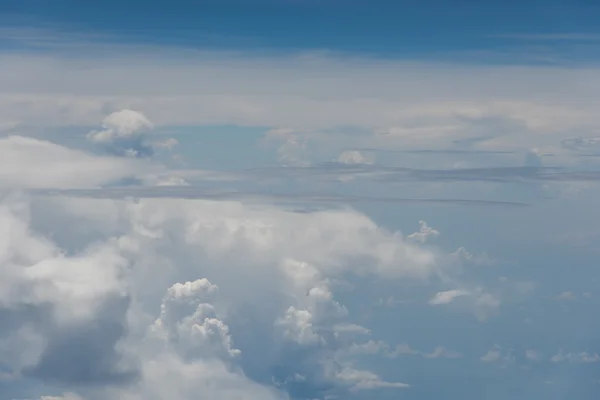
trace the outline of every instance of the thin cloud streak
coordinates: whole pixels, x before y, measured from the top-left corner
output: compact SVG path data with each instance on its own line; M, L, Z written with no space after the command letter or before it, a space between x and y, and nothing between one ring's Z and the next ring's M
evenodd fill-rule
M307 204L331 204L378 203L418 204L473 206L504 207L510 208L530 206L529 204L517 202L468 199L418 198L384 197L357 196L322 193L265 193L248 191L222 190L215 190L188 186L186 187L121 187L90 189L71 189L67 190L47 189L30 190L26 192L33 195L48 196L106 198L163 198L196 199L272 202Z
M595 182L600 181L600 171L565 171L559 168L549 167L496 167L449 169L419 169L400 167L365 165L352 165L330 162L304 167L272 167L247 170L246 173L263 177L276 178L314 178L318 177L332 179L365 177L380 181L391 182L451 182L455 181L474 182L491 182L498 183L521 182Z

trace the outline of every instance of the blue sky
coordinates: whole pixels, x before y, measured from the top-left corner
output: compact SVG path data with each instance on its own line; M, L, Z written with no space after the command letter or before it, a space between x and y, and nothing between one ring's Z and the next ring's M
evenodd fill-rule
M133 1L125 8L118 2L41 1L5 1L0 7L3 23L6 27L45 26L79 33L115 35L118 41L189 46L201 48L274 51L321 50L373 54L382 57L405 58L419 56L446 55L448 51L488 52L494 50L510 51L517 48L532 47L540 51L559 46L563 52L575 52L573 46L560 46L566 41L585 47L598 40L596 22L600 7L592 1L518 1L498 2L462 1L458 2L432 1L361 1L345 2L333 0L321 1L172 1L167 8L162 1ZM586 51L597 54L596 45Z
M164 2L3 1L0 10L0 234L0 398L32 398L37 400L288 399L433 399L453 397L470 400L596 398L600 387L600 325L593 317L598 304L600 141L599 6L592 1L455 2L433 1L176 1Z

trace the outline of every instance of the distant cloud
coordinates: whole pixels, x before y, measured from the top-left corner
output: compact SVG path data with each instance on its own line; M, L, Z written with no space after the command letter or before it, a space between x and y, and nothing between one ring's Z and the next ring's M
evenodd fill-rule
M436 230L430 227L426 222L421 220L419 222L420 228L419 232L416 232L409 235L407 237L408 240L412 240L417 242L424 243L430 239L436 237L440 235L439 231Z
M460 297L469 295L469 292L462 290L447 290L449 291L438 292L429 300L429 304L434 305L441 305L448 304L452 302L456 299Z
M555 363L569 362L574 363L580 363L587 364L596 363L600 362L600 355L597 353L579 352L581 353L566 353L561 349L558 353L551 357L551 361Z
M420 356L424 358L430 359L447 358L452 359L465 357L463 355L455 351L449 350L442 346L437 346L432 352L424 352L413 348L409 345L405 343L393 347L382 341L376 341L370 340L366 342L359 344L354 343L345 351L351 354L380 355L387 358L394 359L399 357L414 356Z
M561 293L556 297L558 300L575 300L576 298L576 296L570 291L566 291Z
M453 206L469 206L519 208L528 206L528 204L519 202L454 199L417 198L378 197L343 195L325 193L273 193L257 191L227 190L208 189L204 187L189 185L135 186L109 187L97 189L71 189L65 190L55 189L51 190L41 189L30 192L42 195L121 199L129 197L146 198L199 199L261 201L267 200L277 203L296 204L300 205L307 204L314 204L321 205L367 203L414 204L433 204ZM208 173L208 181L213 179ZM213 178L219 181L219 176ZM151 178L150 183L156 180ZM227 176L222 177L227 181Z
M157 148L172 149L179 144L178 140L174 138L169 138L162 141L156 141L152 143L152 146Z
M349 150L341 153L339 156L337 161L343 164L372 164L374 159L363 154L357 150Z
M480 361L484 363L492 364L496 364L503 367L514 362L514 357L511 351L503 349L500 345L494 345L491 349L487 351L484 355L480 357Z
M540 361L542 357L542 356L538 351L531 349L527 350L526 349L525 355L527 360L532 361Z
M90 141L101 145L109 152L119 156L138 157L145 157L153 155L152 145L146 141L143 135L144 131L153 128L153 124L142 113L127 109L126 109L109 114L102 122L102 130L96 131L91 131L87 136Z
M101 157L59 145L48 141L19 136L0 137L0 188L91 188L151 172L154 167L135 160L127 160L114 157Z
M281 168L259 168L247 171L245 173L277 179L313 179L318 178L326 180L355 179L361 178L381 182L479 182L502 183L519 182L523 183L556 182L600 182L600 172L595 170L589 171L566 171L556 168L527 166L511 167L454 168L450 169L422 169L399 167L357 164L350 165L332 162L309 166ZM534 158L527 161L531 163L539 163L540 161Z
M457 352L450 350L447 349L441 346L438 346L430 353L424 355L425 358L463 358L463 355Z
M583 33L574 32L570 33L549 33L527 34L509 34L495 35L492 37L498 38L513 39L520 40L543 41L600 41L600 35L592 33Z

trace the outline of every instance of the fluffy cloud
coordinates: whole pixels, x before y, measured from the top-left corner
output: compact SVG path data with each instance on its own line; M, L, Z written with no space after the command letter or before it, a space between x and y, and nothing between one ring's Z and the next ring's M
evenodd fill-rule
M200 393L221 398L266 399L284 398L298 389L339 393L382 388L407 388L407 384L381 379L377 374L358 366L357 354L347 353L343 360L336 360L338 350L349 346L353 339L370 333L367 328L349 322L349 310L335 297L336 282L355 275L367 282L383 277L390 280L427 279L439 268L436 254L404 239L402 235L382 229L365 216L351 210L331 210L297 213L270 206L258 208L225 201L145 200L138 202L58 198L34 204L36 217L46 209L64 223L61 228L44 219L36 221L23 201L17 198L0 205L4 233L0 267L4 278L0 285L0 312L8 313L15 322L5 327L0 339L9 370L49 384L95 386L79 395L91 400L105 396L132 399L192 398ZM87 226L86 233L73 240L72 226ZM267 350L261 357L255 352L260 349ZM274 378L279 388L270 387Z
M102 130L90 132L87 136L89 140L95 143L100 144L111 153L121 156L140 157L152 156L153 152L152 145L146 141L143 135L144 131L153 127L152 123L142 113L127 109L123 109L112 113L105 117L102 123ZM172 146L172 143L166 142L167 146Z
M408 240L412 240L418 242L423 243L432 238L439 236L440 232L430 227L426 222L421 220L419 222L420 228L419 232L416 232L409 235L407 237Z
M4 138L0 138L0 187L7 188L71 188L92 187L109 183L141 173L147 166L143 164L111 157L99 157L42 140L19 136L11 136Z

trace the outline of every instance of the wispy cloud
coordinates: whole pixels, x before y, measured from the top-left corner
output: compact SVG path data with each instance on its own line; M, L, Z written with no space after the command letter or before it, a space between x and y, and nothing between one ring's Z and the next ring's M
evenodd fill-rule
M110 198L120 199L132 197L137 198L170 198L193 199L241 200L252 201L266 201L299 204L342 204L365 203L402 203L450 205L463 206L518 207L525 207L527 203L496 201L457 199L413 198L356 196L322 193L291 192L285 193L278 193L255 191L243 191L210 189L191 186L163 186L159 187L147 186L111 187L92 189L71 189L67 190L55 189L45 189L29 190L28 192L37 195L73 197Z
M259 168L246 171L247 173L272 178L320 178L338 180L352 178L365 178L377 181L394 182L493 182L497 183L520 182L600 182L600 171L568 171L562 168L552 167L531 167L527 166L439 169L421 169L376 165L352 165L330 162L311 166L297 167L271 167Z
M527 34L503 34L490 36L493 38L522 40L537 41L588 41L595 42L600 41L600 34L592 33L570 32L572 33L549 33Z

